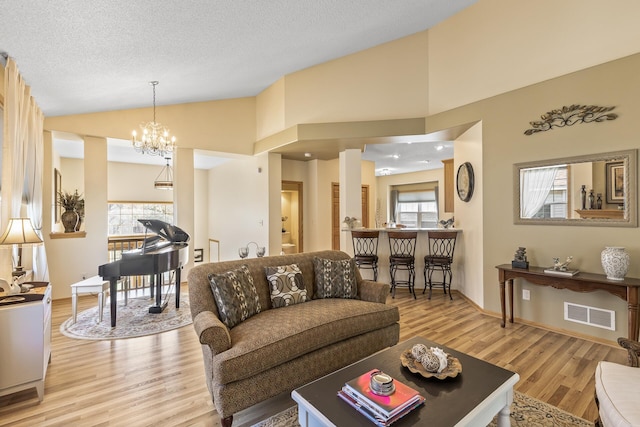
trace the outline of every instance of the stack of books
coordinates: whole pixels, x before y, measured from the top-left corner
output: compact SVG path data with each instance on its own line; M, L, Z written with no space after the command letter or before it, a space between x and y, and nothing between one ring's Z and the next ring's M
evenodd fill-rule
M371 373L379 370L374 369L346 383L338 393L339 397L378 426L385 427L390 425L417 407L423 404L425 399L418 391L394 379L395 390L392 394L385 396L379 395L373 392L370 387Z

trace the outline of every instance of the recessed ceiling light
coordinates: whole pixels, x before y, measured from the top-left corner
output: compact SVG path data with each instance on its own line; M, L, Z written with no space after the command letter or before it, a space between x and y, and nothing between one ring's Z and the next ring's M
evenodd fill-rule
M440 151L445 148L444 147L443 145L438 145L434 148L438 151Z
M313 155L309 152L305 152L304 155L304 157L309 158Z
M430 164L430 160L423 160L422 163L428 164L429 162Z
M400 156L398 154L394 154L390 156L395 159L399 159Z

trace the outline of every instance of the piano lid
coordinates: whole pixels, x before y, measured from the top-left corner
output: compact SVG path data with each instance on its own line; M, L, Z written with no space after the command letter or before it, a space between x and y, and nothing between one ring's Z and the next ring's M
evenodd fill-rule
M190 240L190 236L185 231L174 225L155 219L138 219L138 222L144 225L147 229L156 233L161 237L172 243L187 242Z

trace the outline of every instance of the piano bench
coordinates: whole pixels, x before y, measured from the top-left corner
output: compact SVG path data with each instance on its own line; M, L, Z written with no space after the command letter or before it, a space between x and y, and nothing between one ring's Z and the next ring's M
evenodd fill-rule
M103 311L106 294L109 293L110 285L109 281L105 281L99 276L94 276L70 285L72 290L72 307L73 323L76 323L77 313L77 296L83 294L87 294L98 293L98 306L99 308L98 323L102 322L103 318Z

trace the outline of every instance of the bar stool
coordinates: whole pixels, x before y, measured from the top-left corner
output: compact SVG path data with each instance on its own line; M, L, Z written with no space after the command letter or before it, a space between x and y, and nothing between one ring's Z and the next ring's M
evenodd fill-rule
M392 298L395 298L395 290L397 285L407 286L415 299L416 297L414 289L415 281L415 253L417 236L417 232L388 231L390 254L389 260L390 266L391 286ZM408 277L406 281L396 280L396 274L397 270L404 270L408 272Z
M457 235L457 231L428 231L428 242L429 254L424 257L425 265L424 271L425 283L423 294L426 290L427 284L429 285L429 294L428 299L431 299L433 285L442 286L445 294L447 293L447 286L449 292L450 300L452 300L450 287L451 287L452 272L451 268ZM437 270L442 273L442 282L432 283L433 272Z
M354 252L354 261L359 269L369 269L373 270L373 280L377 282L378 270L378 262L377 249L378 245L379 231L360 230L351 232Z

